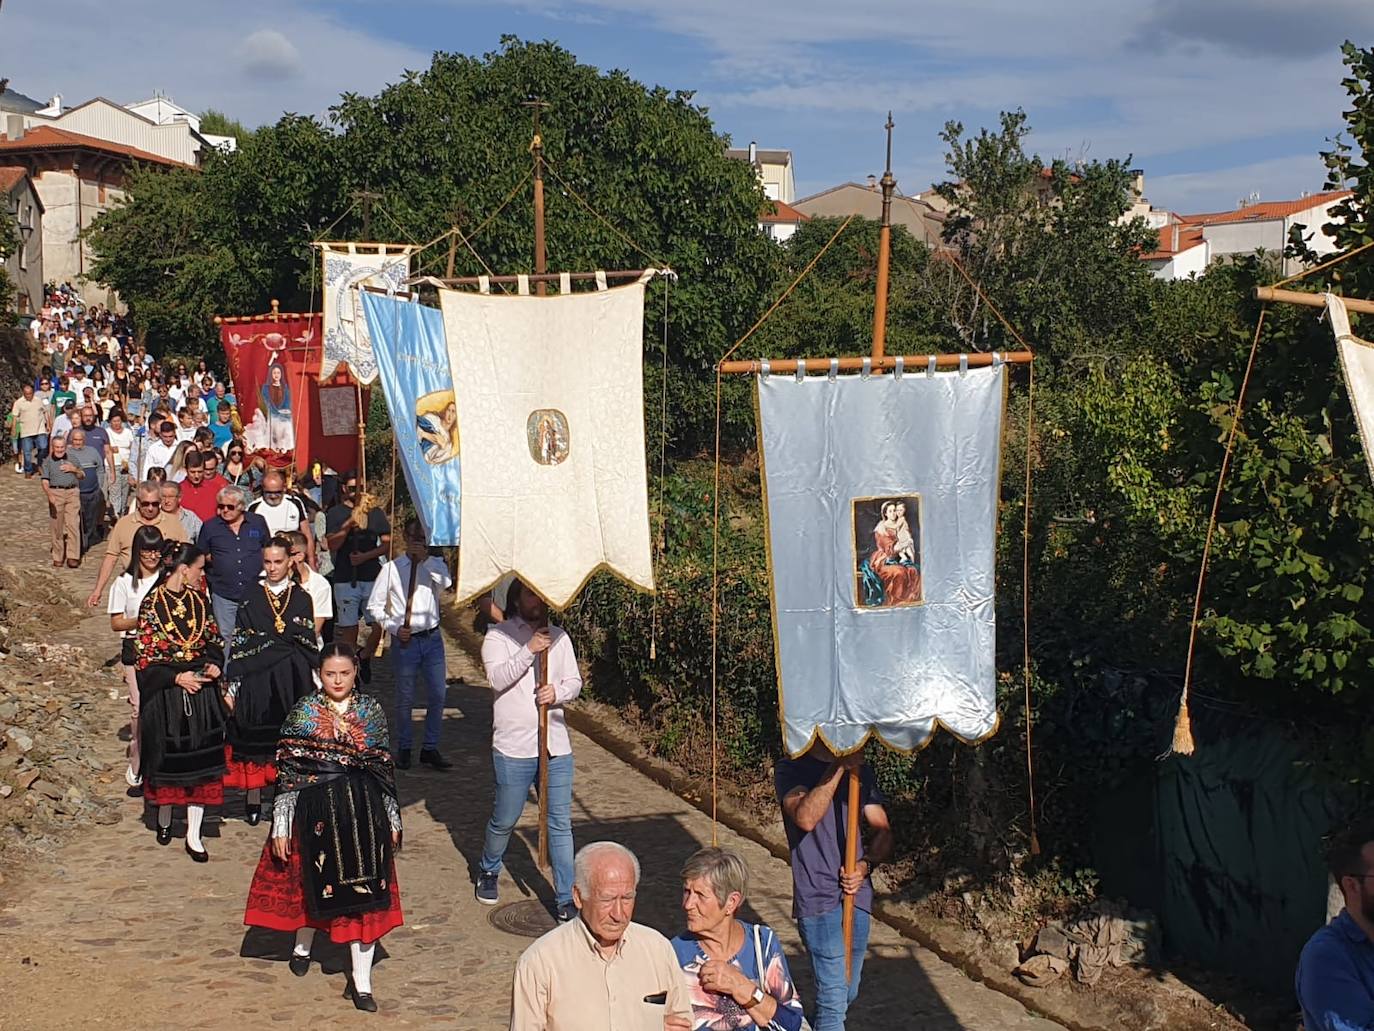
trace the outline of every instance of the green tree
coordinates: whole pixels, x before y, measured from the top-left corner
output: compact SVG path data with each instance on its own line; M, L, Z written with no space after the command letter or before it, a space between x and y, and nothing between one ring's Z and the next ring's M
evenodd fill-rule
M199 115L200 121L200 131L204 134L233 137L240 145L253 133L241 122L216 109L208 109Z

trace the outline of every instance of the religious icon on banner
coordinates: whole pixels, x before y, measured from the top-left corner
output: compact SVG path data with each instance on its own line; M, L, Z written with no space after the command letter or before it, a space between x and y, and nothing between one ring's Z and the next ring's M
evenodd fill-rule
M566 416L556 409L540 409L531 413L527 420L526 435L531 456L537 464L548 466L561 464L569 455L569 433Z
M415 402L416 431L422 456L425 462L432 466L449 462L458 458L460 453L460 442L456 401L453 389L432 392L421 397Z
M851 504L856 564L854 604L860 608L889 608L919 605L923 602L920 547L920 497L917 493L904 495L853 499Z

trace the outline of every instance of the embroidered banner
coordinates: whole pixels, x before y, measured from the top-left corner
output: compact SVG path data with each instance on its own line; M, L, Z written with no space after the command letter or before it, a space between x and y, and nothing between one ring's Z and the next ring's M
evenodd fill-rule
M431 546L459 545L461 497L458 414L441 310L361 290L361 302L373 344L381 382L406 482Z
M352 412L346 418L347 433L329 434L342 428L339 416L334 425L326 427L321 412L321 382L318 375L320 349L320 315L225 319L221 324L221 338L236 394L244 441L249 451L281 469L293 465L302 473L316 460L340 472L355 469L358 463L358 397L355 383L344 371L328 379L324 386L344 389L352 399ZM369 399L364 389L362 399L364 412Z
M857 750L872 734L899 751L919 749L941 724L964 741L981 741L996 730L994 584L998 480L1005 370L1002 366L951 373L828 377L761 376L757 379L760 446L777 670L785 749L793 757L807 750L818 734L837 754Z
M1352 334L1347 311L1343 299L1335 294L1326 293L1326 305L1336 342L1349 397L1354 411L1370 475L1374 480L1374 343L1356 337Z
M515 572L556 608L565 606L594 572L603 566L645 591L653 589L642 394L642 344L645 280L616 289L541 297L440 292L462 443L462 499L463 545L459 556L459 602L486 591L506 572Z
M330 375L341 366L346 366L356 380L369 385L377 379L378 371L369 330L361 310L359 285L368 285L394 291L402 288L410 275L411 253L414 249L411 245L343 243L321 243L323 270L323 320L324 343L319 374L322 378Z

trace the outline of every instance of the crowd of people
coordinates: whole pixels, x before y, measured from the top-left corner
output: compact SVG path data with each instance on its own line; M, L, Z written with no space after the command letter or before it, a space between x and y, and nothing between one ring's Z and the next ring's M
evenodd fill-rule
M294 935L290 971L304 977L317 931L350 948L349 997L359 1010L376 1010L370 977L375 943L403 920L396 872L402 825L395 771L415 761L413 704L424 707L417 762L439 772L452 767L441 751L447 667L439 616L453 578L415 518L405 523L400 551L393 555L391 525L351 472L300 477L263 463L244 442L233 386L204 363L165 365L136 344L118 315L82 308L71 291L52 290L34 334L47 363L14 401L10 419L19 475L40 481L51 519L51 563L75 568L94 552L100 559L87 604L104 608L122 643L121 659L131 712L126 780L148 808L157 845L172 842L175 815L184 812L184 850L194 863L210 861L202 834L207 809L224 808L227 788L242 793L245 825L268 823L267 839L247 890L245 923ZM486 631L481 655L494 700L491 734L494 795L474 887L478 903L496 905L506 848L538 775L541 709L547 717L547 806L555 928L528 949L514 971L511 1026L518 1029L691 1028L803 1028L802 1004L774 930L739 918L748 894L748 866L737 853L712 847L690 857L682 870L684 929L673 938L633 921L640 864L622 844L598 841L575 849L571 807L575 765L563 711L583 689L574 646L536 592L508 576L478 606ZM839 1031L858 988L871 908L871 865L891 854L891 835L870 771L864 768L862 813L870 834L856 874L842 873L848 801L838 787L860 758L832 756L820 743L806 757L778 764L777 788L792 851L795 915L816 976L816 1031ZM364 690L382 637L388 644L396 699L392 714ZM851 976L847 975L840 913L846 896L856 899Z

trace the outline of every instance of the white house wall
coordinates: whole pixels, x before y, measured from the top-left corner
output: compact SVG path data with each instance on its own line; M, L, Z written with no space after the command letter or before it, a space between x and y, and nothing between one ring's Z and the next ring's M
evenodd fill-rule
M75 176L69 170L49 170L39 174L34 181L45 210L42 222L44 275L48 281L76 285L86 303L110 304L111 294L107 289L83 278L90 271L91 252L79 239L80 230L89 226L99 214L112 208L123 196L123 191L86 180L81 181L80 204L77 200Z
M46 125L139 149L167 159L190 165L196 165L199 143L186 123L154 124L122 108L102 102L94 102L72 110L57 118L47 118L34 115L25 115L26 129Z

